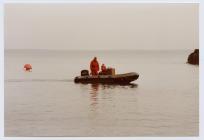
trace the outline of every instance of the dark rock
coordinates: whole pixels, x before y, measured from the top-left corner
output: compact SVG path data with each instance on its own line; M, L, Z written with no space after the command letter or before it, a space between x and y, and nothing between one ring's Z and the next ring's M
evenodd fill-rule
M195 49L193 53L191 53L188 57L188 63L190 64L199 65L199 49Z

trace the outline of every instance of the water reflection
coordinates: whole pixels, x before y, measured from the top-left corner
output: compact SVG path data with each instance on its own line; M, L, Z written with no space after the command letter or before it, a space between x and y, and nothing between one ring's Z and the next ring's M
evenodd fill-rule
M99 93L104 93L103 91L110 89L113 90L111 89L116 89L120 88L125 89L130 89L137 88L138 86L138 85L133 83L129 84L118 85L114 84L102 84L96 83L94 84L89 84L90 88L90 97L92 110L97 108L97 105L99 101L98 100Z
M108 89L111 88L109 89L120 88L128 88L126 89L131 88L137 88L138 86L139 85L134 83L130 83L128 84L119 84L121 85L117 84L102 84L100 85L104 88L102 89Z
M138 87L138 84L133 83L129 84L124 84L120 85L116 84L103 84L97 83L91 84L85 83L81 83L79 84L81 89L83 90L81 91L88 91L88 92L90 96L90 107L93 112L95 112L98 107L98 106L100 99L106 99L111 100L109 99L113 96L111 94L114 92L116 92L121 89L123 90L126 89L128 90L133 89Z
M99 88L99 84L95 83L97 84L91 84L91 91L90 89L91 100L92 102L91 101L91 106L96 106L98 98L97 97Z
M104 108L111 108L112 103L114 95L112 94L117 93L123 93L123 91L130 90L131 90L138 87L138 85L136 84L117 85L113 84L102 84L97 83L93 84L83 84L84 88L88 89L89 93L89 101L90 99L89 107L90 113L89 111L89 116L92 121L94 127L96 125L93 120L97 119L100 114L101 110L104 110ZM121 92L119 91L124 90Z

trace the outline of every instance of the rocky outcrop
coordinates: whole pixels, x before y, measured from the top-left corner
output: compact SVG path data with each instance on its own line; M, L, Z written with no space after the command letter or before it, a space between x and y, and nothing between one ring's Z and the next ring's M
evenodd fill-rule
M190 64L199 65L199 49L195 49L193 53L191 53L188 57L188 63Z

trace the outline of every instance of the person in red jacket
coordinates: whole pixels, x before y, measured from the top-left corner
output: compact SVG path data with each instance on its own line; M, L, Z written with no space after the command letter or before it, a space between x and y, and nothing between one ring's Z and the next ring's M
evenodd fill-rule
M105 74L106 72L106 68L105 64L102 64L101 69L102 74Z
M99 64L96 57L93 57L95 58L91 61L90 66L91 71L91 75L98 75L99 68Z

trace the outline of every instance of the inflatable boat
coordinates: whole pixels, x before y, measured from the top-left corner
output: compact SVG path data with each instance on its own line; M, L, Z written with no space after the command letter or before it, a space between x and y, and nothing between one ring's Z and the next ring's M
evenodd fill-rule
M130 73L121 74L109 75L98 75L94 76L92 75L88 75L84 74L86 75L81 74L81 76L79 76L75 77L74 82L77 83L96 83L113 84L128 84L133 81L138 79L139 75L138 73L132 72Z

